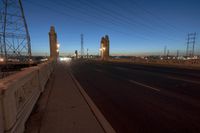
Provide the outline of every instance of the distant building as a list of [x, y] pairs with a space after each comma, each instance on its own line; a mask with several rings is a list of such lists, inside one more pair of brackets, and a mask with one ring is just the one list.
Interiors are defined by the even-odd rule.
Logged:
[[59, 44], [57, 42], [57, 33], [55, 31], [55, 27], [53, 26], [51, 26], [49, 34], [50, 49], [50, 58], [53, 59], [57, 59], [59, 55], [59, 50], [58, 47], [59, 49]]
[[109, 58], [109, 51], [110, 43], [108, 35], [106, 35], [106, 36], [101, 38], [100, 51], [101, 59], [106, 60]]

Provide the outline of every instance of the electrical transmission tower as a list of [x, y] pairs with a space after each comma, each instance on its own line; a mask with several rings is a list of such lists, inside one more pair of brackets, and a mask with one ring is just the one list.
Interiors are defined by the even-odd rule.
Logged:
[[164, 46], [164, 56], [166, 56], [167, 48], [167, 46]]
[[194, 56], [194, 51], [195, 53], [194, 48], [195, 50], [195, 45], [196, 37], [197, 33], [196, 32], [194, 33], [190, 33], [188, 34], [187, 43], [186, 55], [187, 57], [189, 56], [193, 57], [191, 56]]
[[30, 61], [31, 57], [31, 48], [30, 37], [26, 21], [22, 4], [21, 0], [1, 0], [0, 3], [0, 53], [1, 51], [0, 55], [4, 57], [5, 62], [12, 60], [10, 61], [26, 62]]
[[83, 58], [84, 54], [84, 36], [85, 35], [81, 34], [81, 58]]

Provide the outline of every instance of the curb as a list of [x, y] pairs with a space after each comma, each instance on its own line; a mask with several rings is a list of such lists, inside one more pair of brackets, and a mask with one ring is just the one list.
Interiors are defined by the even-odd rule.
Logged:
[[116, 132], [110, 124], [103, 115], [95, 104], [85, 91], [81, 86], [77, 80], [76, 79], [71, 72], [71, 69], [68, 71], [72, 79], [75, 83], [79, 91], [84, 98], [87, 103], [89, 106], [92, 112], [103, 129], [104, 129], [105, 133], [116, 133]]

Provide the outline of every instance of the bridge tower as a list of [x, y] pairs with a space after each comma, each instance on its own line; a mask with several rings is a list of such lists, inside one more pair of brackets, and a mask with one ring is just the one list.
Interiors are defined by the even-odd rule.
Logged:
[[26, 21], [22, 4], [21, 0], [1, 0], [0, 3], [0, 57], [1, 55], [3, 59], [4, 57], [5, 62], [12, 60], [12, 61], [23, 62], [29, 62], [31, 58], [31, 46], [30, 37], [27, 24]]
[[51, 26], [49, 34], [50, 49], [50, 58], [56, 60], [58, 58], [59, 54], [59, 48], [58, 50], [59, 46], [59, 45], [57, 41], [57, 33], [55, 31], [55, 27], [53, 26]]
[[102, 36], [100, 49], [101, 59], [105, 60], [109, 59], [109, 51], [110, 47], [109, 49], [110, 45], [109, 36], [107, 35], [104, 37], [103, 38]]

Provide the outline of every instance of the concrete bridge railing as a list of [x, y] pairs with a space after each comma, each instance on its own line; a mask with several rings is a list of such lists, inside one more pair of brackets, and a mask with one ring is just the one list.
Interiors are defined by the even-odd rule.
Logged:
[[54, 63], [53, 61], [49, 61], [49, 62], [44, 63], [34, 67], [27, 68], [22, 71], [0, 80], [0, 133], [21, 133], [24, 131], [24, 127], [25, 123], [29, 116], [36, 102], [40, 95], [44, 90], [46, 84], [52, 72], [54, 67]]

